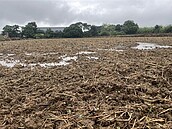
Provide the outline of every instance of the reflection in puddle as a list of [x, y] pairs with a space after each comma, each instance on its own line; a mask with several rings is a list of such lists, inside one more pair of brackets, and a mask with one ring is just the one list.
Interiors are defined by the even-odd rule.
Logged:
[[138, 45], [136, 47], [132, 47], [133, 49], [144, 50], [150, 50], [158, 48], [172, 48], [172, 46], [163, 46], [151, 43], [147, 43], [137, 42]]

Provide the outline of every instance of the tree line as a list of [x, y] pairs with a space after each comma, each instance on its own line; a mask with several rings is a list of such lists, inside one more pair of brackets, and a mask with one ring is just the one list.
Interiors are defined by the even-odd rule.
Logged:
[[153, 27], [139, 27], [139, 25], [133, 21], [131, 20], [126, 20], [122, 25], [120, 24], [115, 25], [113, 24], [104, 24], [100, 26], [91, 25], [87, 23], [78, 22], [74, 24], [72, 24], [68, 27], [64, 28], [64, 30], [62, 31], [52, 31], [51, 28], [49, 28], [45, 31], [38, 29], [36, 22], [30, 22], [26, 25], [23, 27], [18, 26], [20, 25], [7, 25], [3, 28], [2, 35], [5, 35], [11, 38], [78, 38], [87, 37], [106, 36], [126, 35], [135, 34], [149, 34], [168, 33], [172, 33], [172, 25], [164, 26], [157, 25]]

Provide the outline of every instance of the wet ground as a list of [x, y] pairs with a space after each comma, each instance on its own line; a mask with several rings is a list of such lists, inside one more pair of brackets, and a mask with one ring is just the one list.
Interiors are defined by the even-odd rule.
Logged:
[[71, 128], [96, 128], [100, 129], [113, 128], [120, 129], [149, 128], [170, 129], [172, 126], [172, 50], [172, 38], [168, 37], [154, 38], [149, 37], [135, 38], [130, 38], [99, 38], [77, 39], [34, 40], [0, 42], [0, 119], [0, 128], [45, 128], [47, 129], [56, 128], [66, 129]]

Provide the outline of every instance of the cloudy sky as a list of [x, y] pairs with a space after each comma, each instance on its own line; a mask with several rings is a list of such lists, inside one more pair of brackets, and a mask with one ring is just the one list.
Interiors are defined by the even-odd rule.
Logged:
[[14, 25], [12, 24], [24, 25], [31, 21], [35, 21], [40, 26], [67, 26], [75, 22], [79, 21], [86, 22], [92, 24], [99, 25], [105, 23], [109, 23], [116, 24], [118, 23], [123, 24], [124, 21], [129, 19], [133, 20], [141, 26], [153, 26], [157, 24], [161, 25], [165, 25], [172, 24], [172, 18], [171, 14], [172, 10], [172, 0], [0, 0], [0, 29], [7, 24]]

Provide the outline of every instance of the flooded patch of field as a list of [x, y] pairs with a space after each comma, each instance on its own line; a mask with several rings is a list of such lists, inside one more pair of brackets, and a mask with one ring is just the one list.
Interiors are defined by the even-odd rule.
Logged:
[[18, 60], [0, 60], [0, 65], [5, 66], [11, 68], [15, 66], [16, 64], [20, 64], [20, 61]]
[[154, 44], [155, 43], [149, 43], [137, 42], [138, 45], [136, 47], [132, 47], [133, 49], [144, 50], [150, 50], [160, 48], [166, 49], [167, 48], [172, 48], [172, 46], [170, 46], [166, 45], [166, 46]]
[[[46, 68], [50, 67], [61, 66], [65, 66], [71, 64], [71, 61], [77, 61], [78, 57], [79, 56], [67, 56], [67, 54], [65, 55], [61, 55], [63, 56], [57, 57], [61, 60], [59, 62], [43, 63], [37, 62], [39, 63], [21, 63], [21, 61], [20, 60], [16, 60], [13, 58], [9, 59], [11, 60], [7, 59], [3, 59], [3, 61], [1, 58], [0, 62], [0, 65], [5, 66], [11, 68], [17, 65], [20, 65], [24, 67], [33, 67], [35, 66], [48, 67]], [[96, 52], [78, 52], [80, 53], [76, 53], [76, 55], [79, 54], [92, 54]], [[86, 57], [89, 59], [93, 59], [97, 60], [99, 58], [97, 57]], [[31, 56], [35, 54], [31, 53], [33, 54], [30, 53], [25, 53], [26, 56]], [[45, 54], [39, 54], [45, 56], [47, 55], [47, 53]], [[38, 52], [37, 55], [39, 55]], [[52, 54], [55, 55], [57, 54]], [[7, 55], [9, 55], [8, 53]]]
[[17, 60], [12, 59], [14, 60], [0, 60], [0, 65], [11, 68], [17, 66], [15, 65], [20, 65], [26, 67], [32, 67], [36, 66], [47, 67], [64, 66], [69, 65], [72, 60], [76, 61], [78, 57], [76, 56], [72, 57], [63, 57], [61, 61], [59, 62], [45, 63], [38, 63], [40, 62], [36, 63], [21, 63], [21, 61]]

